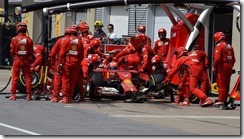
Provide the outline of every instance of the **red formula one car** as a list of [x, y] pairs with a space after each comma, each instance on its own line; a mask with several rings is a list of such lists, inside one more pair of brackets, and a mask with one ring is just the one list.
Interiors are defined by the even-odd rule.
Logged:
[[90, 79], [87, 83], [87, 84], [85, 88], [88, 93], [91, 100], [101, 100], [101, 98], [120, 99], [124, 100], [124, 102], [144, 102], [144, 99], [140, 99], [140, 97], [144, 94], [140, 91], [140, 87], [142, 83], [139, 82], [143, 81], [139, 79], [139, 72], [133, 69], [127, 69], [122, 66], [118, 67], [117, 63], [113, 61], [112, 62], [112, 57], [116, 52], [117, 51], [113, 51], [108, 54], [111, 56], [109, 56], [105, 59], [103, 61], [98, 67], [99, 68], [94, 69], [90, 75]]

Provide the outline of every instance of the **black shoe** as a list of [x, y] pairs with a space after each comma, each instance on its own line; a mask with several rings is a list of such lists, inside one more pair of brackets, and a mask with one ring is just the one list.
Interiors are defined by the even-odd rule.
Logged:
[[223, 105], [222, 109], [225, 110], [235, 110], [236, 106], [235, 104], [228, 102], [227, 102]]
[[33, 99], [36, 100], [40, 100], [42, 98], [38, 95], [34, 95]]

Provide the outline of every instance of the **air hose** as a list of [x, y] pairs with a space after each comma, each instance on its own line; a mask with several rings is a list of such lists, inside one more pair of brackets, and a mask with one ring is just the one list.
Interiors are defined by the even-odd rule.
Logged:
[[[9, 85], [12, 78], [12, 69], [10, 75], [8, 82], [4, 88], [0, 90], [0, 93], [4, 91], [8, 86]], [[10, 68], [11, 70], [9, 63], [8, 61], [9, 70]]]

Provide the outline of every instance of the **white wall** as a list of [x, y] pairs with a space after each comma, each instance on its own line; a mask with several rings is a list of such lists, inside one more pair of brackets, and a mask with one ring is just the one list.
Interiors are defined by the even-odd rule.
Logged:
[[[128, 35], [128, 24], [129, 18], [128, 14], [129, 16], [129, 11], [126, 11], [124, 8], [124, 6], [113, 6], [111, 7], [110, 22], [108, 22], [114, 25], [114, 31], [118, 36], [120, 39], [122, 36], [123, 35]], [[107, 31], [107, 26], [106, 24], [104, 30], [106, 29]]]
[[76, 13], [76, 23], [75, 21], [76, 24], [80, 22], [80, 20], [85, 20], [86, 22], [87, 17], [87, 13], [85, 12], [79, 12], [81, 13]]

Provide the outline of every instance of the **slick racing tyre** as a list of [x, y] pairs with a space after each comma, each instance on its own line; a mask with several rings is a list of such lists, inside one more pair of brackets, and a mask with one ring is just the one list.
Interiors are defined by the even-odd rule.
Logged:
[[199, 104], [200, 99], [196, 97], [196, 96], [191, 93], [190, 96], [189, 101], [194, 104]]
[[155, 85], [162, 82], [165, 78], [165, 76], [164, 75], [159, 73], [155, 73], [155, 74], [150, 75], [150, 78], [152, 85]]
[[[21, 72], [19, 76], [18, 82], [17, 85], [17, 89], [19, 93], [24, 93], [24, 94], [26, 93], [26, 89], [24, 77], [23, 73]], [[40, 78], [38, 73], [36, 71], [32, 71], [31, 76], [31, 80], [32, 90], [36, 90], [37, 86], [38, 88], [39, 80]]]
[[103, 86], [103, 78], [102, 73], [98, 72], [93, 72], [95, 73], [92, 73], [91, 79], [92, 81], [90, 85], [89, 95], [90, 99], [90, 100], [94, 100], [97, 101], [101, 99], [101, 98], [100, 96], [96, 96], [96, 87]]

